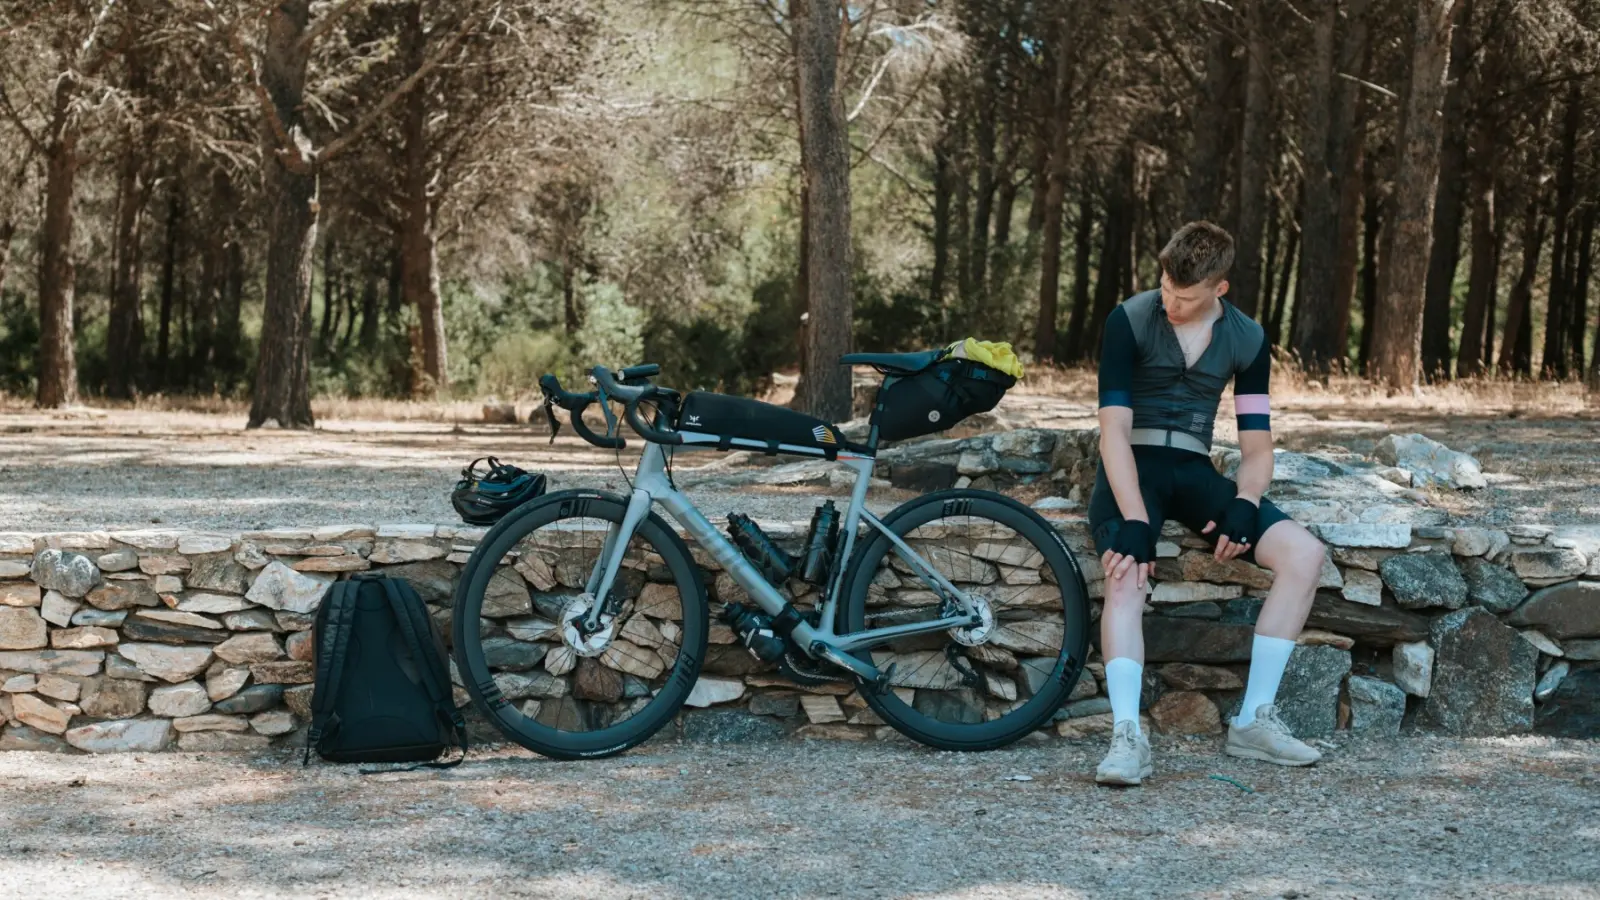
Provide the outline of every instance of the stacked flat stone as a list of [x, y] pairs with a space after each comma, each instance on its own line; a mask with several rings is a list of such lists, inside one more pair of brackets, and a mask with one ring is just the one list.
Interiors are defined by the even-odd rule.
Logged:
[[[410, 580], [448, 635], [453, 587], [484, 529], [422, 524], [277, 529], [236, 534], [148, 531], [0, 535], [0, 749], [79, 751], [254, 750], [302, 741], [311, 698], [311, 622], [330, 584], [355, 572], [376, 570]], [[1312, 613], [1280, 691], [1284, 716], [1303, 736], [1328, 736], [1341, 729], [1393, 735], [1405, 724], [1457, 734], [1502, 734], [1540, 728], [1566, 734], [1591, 729], [1600, 677], [1600, 526], [1453, 527], [1395, 474], [1355, 458], [1280, 454], [1274, 497], [1330, 546]], [[1244, 562], [1217, 563], [1199, 537], [1170, 522], [1161, 535], [1146, 619], [1150, 726], [1168, 733], [1218, 733], [1242, 694], [1254, 621], [1271, 583], [1270, 573]], [[507, 558], [491, 583], [479, 629], [502, 690], [532, 716], [561, 716], [577, 703], [606, 701], [618, 715], [643, 703], [653, 671], [638, 670], [643, 652], [580, 660], [561, 645], [548, 598], [576, 579], [580, 565], [558, 553], [548, 560]], [[726, 627], [714, 623], [704, 670], [674, 731], [688, 740], [745, 740], [785, 735], [862, 740], [895, 736], [847, 683], [799, 688], [749, 656]], [[887, 452], [881, 476], [925, 489], [964, 482], [1001, 487], [1032, 479], [1060, 487], [1037, 507], [1057, 527], [1081, 566], [1091, 598], [1103, 597], [1103, 577], [1075, 502], [1093, 476], [1094, 433], [1021, 430], [977, 438], [923, 442]], [[981, 690], [957, 689], [946, 668], [918, 665], [920, 650], [902, 648], [896, 694], [919, 708], [986, 716], [1027, 699], [1049, 674], [1048, 665], [1001, 641], [980, 651], [1003, 677], [986, 678]], [[1045, 612], [1054, 590], [1033, 559], [922, 534], [923, 551], [963, 559], [979, 581], [1015, 586], [1023, 630], [1060, 628]], [[638, 577], [637, 615], [618, 637], [668, 665], [675, 650], [675, 589]], [[1038, 738], [1099, 736], [1111, 727], [1101, 665], [1091, 659], [1068, 701]], [[919, 603], [914, 575], [889, 564], [873, 584], [873, 610]], [[707, 553], [694, 551], [714, 603], [748, 599]], [[781, 545], [797, 550], [808, 523], [763, 523]], [[785, 588], [800, 606], [815, 600], [815, 589], [795, 581]], [[1225, 472], [1237, 459], [1222, 451], [1215, 460]]]

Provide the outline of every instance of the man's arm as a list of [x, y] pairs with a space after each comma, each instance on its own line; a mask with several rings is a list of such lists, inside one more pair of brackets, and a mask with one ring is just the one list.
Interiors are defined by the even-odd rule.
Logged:
[[[1273, 478], [1275, 464], [1273, 439], [1271, 430], [1269, 394], [1271, 363], [1269, 342], [1263, 339], [1261, 347], [1251, 364], [1237, 374], [1234, 387], [1236, 413], [1241, 459], [1237, 477], [1237, 498], [1257, 509]], [[1217, 559], [1231, 559], [1245, 552], [1260, 536], [1253, 534], [1254, 510], [1239, 507], [1221, 512], [1223, 522], [1215, 553]], [[1238, 537], [1239, 522], [1229, 520], [1249, 518], [1248, 541], [1240, 543], [1229, 536]], [[1209, 534], [1217, 525], [1214, 520], [1204, 531]]]
[[[1100, 462], [1124, 520], [1148, 523], [1149, 517], [1141, 493], [1131, 443], [1133, 415], [1131, 407], [1132, 372], [1137, 356], [1137, 347], [1126, 312], [1119, 306], [1112, 311], [1105, 325], [1099, 371]], [[1145, 583], [1149, 563], [1137, 563], [1132, 557], [1109, 550], [1102, 559], [1108, 577], [1121, 577], [1137, 566], [1136, 574], [1140, 587]]]

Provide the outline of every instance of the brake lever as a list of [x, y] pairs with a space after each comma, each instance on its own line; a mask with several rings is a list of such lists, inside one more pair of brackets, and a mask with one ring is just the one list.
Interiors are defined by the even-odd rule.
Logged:
[[561, 428], [559, 420], [554, 411], [554, 401], [552, 395], [544, 394], [544, 411], [551, 427], [551, 433], [549, 443], [553, 444]]
[[591, 382], [595, 383], [603, 415], [607, 423], [606, 438], [614, 438], [620, 436], [620, 426], [618, 418], [609, 405], [610, 399], [603, 386], [591, 378]]

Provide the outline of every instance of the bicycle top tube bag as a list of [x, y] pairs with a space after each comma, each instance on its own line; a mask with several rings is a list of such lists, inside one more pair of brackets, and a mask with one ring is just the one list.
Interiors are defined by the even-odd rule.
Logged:
[[751, 399], [696, 390], [684, 397], [676, 425], [681, 432], [710, 434], [723, 438], [718, 449], [732, 449], [732, 439], [761, 442], [768, 453], [784, 452], [779, 445], [819, 450], [831, 460], [839, 451], [868, 452], [865, 448], [847, 440], [836, 425], [796, 411]]
[[993, 409], [1021, 375], [1021, 367], [1012, 354], [1009, 345], [978, 342], [969, 338], [950, 347], [934, 362], [918, 372], [902, 376], [890, 376], [880, 390], [872, 419], [882, 440], [902, 440], [947, 430], [970, 416]]

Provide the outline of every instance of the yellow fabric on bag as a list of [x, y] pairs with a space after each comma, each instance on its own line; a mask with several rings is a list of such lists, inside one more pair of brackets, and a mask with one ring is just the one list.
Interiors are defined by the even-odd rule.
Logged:
[[970, 337], [951, 344], [948, 349], [951, 356], [958, 358], [967, 358], [995, 368], [1019, 380], [1023, 378], [1024, 370], [1010, 343], [982, 341]]

